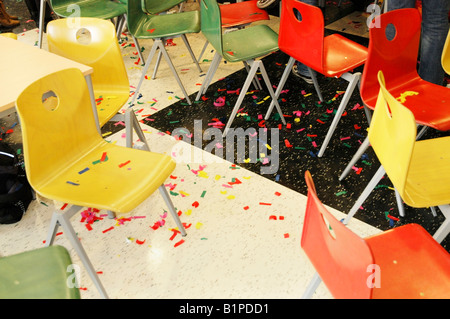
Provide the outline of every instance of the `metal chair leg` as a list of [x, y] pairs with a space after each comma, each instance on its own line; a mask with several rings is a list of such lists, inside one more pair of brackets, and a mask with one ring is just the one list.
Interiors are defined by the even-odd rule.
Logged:
[[186, 236], [187, 234], [182, 222], [181, 222], [172, 202], [168, 193], [164, 185], [161, 185], [159, 188], [160, 193], [169, 209], [169, 211], [171, 214], [176, 224], [179, 229], [182, 236]]
[[374, 188], [376, 187], [379, 182], [383, 177], [385, 175], [385, 171], [382, 165], [379, 168], [359, 197], [355, 203], [350, 210], [343, 222], [347, 226], [348, 222], [354, 215], [359, 209], [360, 207], [369, 196]]
[[312, 296], [322, 281], [318, 273], [316, 272], [313, 277], [303, 295], [301, 299], [311, 299], [312, 297]]
[[208, 87], [219, 65], [222, 58], [222, 56], [217, 52], [216, 52], [210, 65], [207, 72], [199, 91], [198, 92], [195, 101], [201, 100], [200, 99], [202, 94], [205, 94]]
[[322, 157], [329, 142], [333, 134], [343, 112], [348, 103], [349, 100], [360, 78], [361, 73], [356, 73], [352, 74], [346, 73], [342, 75], [343, 80], [344, 79], [350, 82], [342, 99], [340, 104], [331, 124], [324, 141], [318, 153], [318, 157]]
[[[291, 70], [296, 60], [295, 59], [291, 57], [289, 60], [285, 69], [275, 92], [275, 97], [277, 100], [279, 96], [284, 87], [285, 84], [291, 72]], [[273, 110], [275, 104], [275, 100], [272, 100], [267, 111], [265, 116], [265, 120], [268, 120]]]
[[433, 236], [434, 239], [439, 243], [441, 243], [447, 236], [450, 232], [450, 205], [441, 205], [439, 207], [444, 216], [446, 217], [443, 223], [438, 229]]
[[107, 299], [108, 297], [107, 293], [83, 247], [79, 240], [77, 235], [73, 227], [70, 222], [70, 218], [76, 213], [82, 209], [82, 207], [77, 206], [73, 206], [65, 212], [55, 211], [52, 217], [49, 231], [46, 243], [46, 246], [49, 246], [53, 244], [56, 233], [59, 226], [63, 227], [64, 234], [66, 235], [86, 269], [93, 282], [97, 288], [99, 292], [103, 298]]

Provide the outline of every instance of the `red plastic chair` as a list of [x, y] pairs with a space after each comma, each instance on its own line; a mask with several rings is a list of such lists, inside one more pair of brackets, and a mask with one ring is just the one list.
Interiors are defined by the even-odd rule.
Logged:
[[[414, 114], [417, 123], [425, 128], [430, 127], [442, 131], [450, 131], [450, 92], [448, 88], [425, 81], [420, 78], [417, 71], [417, 59], [419, 50], [421, 26], [421, 15], [417, 9], [399, 9], [382, 14], [379, 18], [380, 25], [369, 30], [370, 38], [368, 56], [361, 80], [361, 97], [365, 106], [374, 110], [380, 87], [377, 78], [378, 71], [382, 71], [386, 80], [386, 86], [389, 92], [395, 97]], [[341, 174], [339, 181], [344, 179], [361, 156], [370, 145], [367, 137]], [[388, 25], [394, 25], [396, 32], [395, 37], [390, 41], [386, 36], [386, 29]], [[423, 135], [424, 129], [418, 135], [418, 139]]]
[[[320, 8], [294, 0], [282, 0], [282, 6], [279, 35], [279, 49], [291, 57], [289, 61], [277, 88], [276, 97], [280, 94], [296, 60], [327, 77], [335, 77], [345, 79], [349, 84], [339, 106], [330, 128], [318, 154], [320, 158], [325, 150], [343, 112], [354, 90], [360, 79], [361, 73], [351, 73], [354, 69], [364, 64], [367, 56], [367, 48], [352, 41], [338, 34], [324, 36], [324, 17]], [[314, 73], [310, 72], [320, 100], [322, 99]], [[264, 119], [268, 119], [273, 109], [273, 102], [267, 112]], [[297, 12], [301, 14], [301, 19], [297, 19]]]
[[[263, 10], [257, 7], [257, 0], [248, 0], [250, 1], [237, 2], [219, 6], [221, 14], [223, 28], [241, 28], [253, 22], [265, 20], [270, 20], [269, 15], [266, 10]], [[201, 62], [201, 59], [209, 43], [210, 42], [206, 41], [197, 61]]]
[[415, 224], [410, 224], [395, 228], [364, 239], [359, 237], [332, 215], [318, 198], [310, 172], [306, 170], [305, 178], [308, 189], [308, 196], [301, 243], [302, 248], [315, 268], [317, 273], [304, 294], [303, 298], [310, 298], [322, 280], [334, 298], [359, 299], [411, 299], [430, 298], [435, 299], [450, 298], [450, 254], [430, 236], [428, 232], [419, 225]]

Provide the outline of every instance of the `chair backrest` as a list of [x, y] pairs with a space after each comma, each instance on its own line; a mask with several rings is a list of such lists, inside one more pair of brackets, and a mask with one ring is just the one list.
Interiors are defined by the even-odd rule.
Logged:
[[2, 36], [10, 38], [17, 40], [17, 35], [13, 33], [9, 33], [11, 32], [7, 33], [0, 33], [0, 36]]
[[67, 164], [101, 143], [105, 143], [98, 132], [93, 113], [88, 88], [83, 75], [79, 69], [66, 69], [46, 76], [32, 83], [18, 97], [16, 103], [16, 109], [20, 117], [22, 134], [25, 166], [28, 180], [35, 190], [39, 192], [40, 186], [48, 183], [57, 172], [65, 170]]
[[185, 1], [186, 0], [142, 0], [142, 9], [146, 12], [150, 14], [157, 14], [163, 12], [164, 12], [181, 3]]
[[363, 299], [370, 298], [372, 293], [372, 288], [367, 282], [370, 275], [368, 271], [368, 266], [373, 264], [374, 260], [370, 249], [365, 241], [354, 233], [334, 217], [321, 202], [318, 197], [310, 172], [306, 170], [305, 178], [308, 189], [307, 203], [303, 229], [301, 242], [301, 246], [324, 283], [335, 298], [354, 298]]
[[[418, 77], [417, 70], [417, 61], [419, 49], [421, 26], [421, 17], [417, 9], [401, 9], [388, 12], [379, 16], [379, 25], [369, 29], [369, 40], [368, 54], [361, 80], [361, 98], [367, 106], [373, 109], [377, 97], [379, 92], [378, 71], [382, 70], [387, 81], [388, 89], [404, 84], [404, 78]], [[387, 27], [389, 31], [395, 28], [395, 35], [392, 39], [388, 39], [386, 32]]]
[[59, 19], [49, 22], [47, 26], [47, 35], [49, 51], [93, 68], [92, 80], [94, 91], [101, 91], [108, 90], [129, 93], [129, 82], [128, 77], [119, 45], [117, 40], [114, 26], [110, 21], [96, 18], [82, 18], [73, 19]]
[[223, 50], [222, 41], [222, 26], [220, 9], [218, 4], [216, 0], [200, 0], [201, 15], [201, 30], [203, 34], [207, 39], [210, 44], [222, 55]]
[[320, 8], [300, 2], [297, 0], [283, 0], [281, 3], [282, 7], [281, 12], [279, 34], [278, 40], [280, 50], [299, 61], [312, 68], [318, 71], [323, 70], [323, 63], [324, 21], [323, 14]]
[[417, 126], [413, 113], [392, 96], [386, 88], [383, 72], [379, 70], [378, 75], [380, 89], [375, 109], [369, 130], [368, 138], [380, 162], [383, 166], [389, 178], [401, 196], [405, 199], [404, 193], [410, 162], [416, 140]]
[[444, 70], [447, 74], [450, 74], [450, 32], [449, 30], [443, 50], [441, 58], [441, 63]]

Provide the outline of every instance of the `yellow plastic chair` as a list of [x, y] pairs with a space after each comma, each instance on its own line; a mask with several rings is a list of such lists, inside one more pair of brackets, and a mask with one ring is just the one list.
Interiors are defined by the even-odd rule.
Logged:
[[124, 115], [118, 113], [128, 101], [130, 89], [128, 77], [118, 42], [116, 38], [114, 25], [110, 21], [94, 18], [78, 18], [75, 26], [67, 19], [60, 19], [49, 22], [47, 26], [47, 35], [49, 51], [56, 54], [92, 67], [94, 71], [92, 75], [92, 82], [96, 101], [98, 101], [97, 112], [98, 122], [101, 127], [111, 120], [116, 121], [126, 121], [126, 139], [128, 148], [132, 146], [133, 127], [139, 138], [145, 145], [146, 150], [150, 150], [132, 108], [128, 108]]
[[[163, 184], [175, 168], [175, 163], [169, 156], [131, 148], [123, 147], [106, 142], [98, 133], [91, 106], [87, 85], [79, 69], [66, 69], [46, 76], [34, 82], [21, 93], [17, 100], [16, 105], [22, 127], [24, 158], [27, 177], [34, 190], [44, 197], [71, 205], [67, 210], [55, 209], [52, 218], [46, 244], [51, 246], [60, 225], [76, 251], [102, 296], [106, 298], [107, 294], [94, 269], [70, 222], [70, 218], [84, 207], [89, 207], [121, 213], [127, 213], [134, 209], [158, 189], [163, 197], [181, 234], [185, 237], [186, 233], [166, 189]], [[46, 96], [53, 96], [52, 103], [45, 103]]]
[[40, 248], [0, 258], [0, 299], [80, 299], [80, 293], [72, 265], [72, 260], [67, 250], [61, 246], [56, 245], [48, 247]]
[[450, 137], [445, 137], [416, 141], [417, 124], [413, 113], [390, 94], [386, 88], [383, 74], [380, 70], [377, 77], [380, 84], [380, 91], [369, 130], [368, 138], [381, 164], [378, 170], [350, 211], [343, 223], [347, 224], [384, 175], [386, 173], [401, 197], [407, 205], [417, 208], [422, 208], [438, 206], [446, 218], [444, 222], [433, 236], [440, 243], [450, 231]]
[[0, 33], [0, 35], [6, 37], [11, 38], [17, 40], [17, 35], [13, 33], [7, 32], [9, 33]]
[[447, 74], [450, 74], [450, 30], [449, 32], [446, 39], [441, 57], [441, 63], [444, 70]]
[[[74, 23], [74, 18], [81, 17], [87, 17], [111, 20], [115, 20], [117, 37], [119, 38], [127, 17], [127, 6], [126, 1], [100, 0], [40, 0], [39, 36], [38, 43], [39, 48], [42, 48], [42, 43], [44, 27], [45, 13], [45, 2], [48, 2], [49, 6], [58, 17], [68, 18], [72, 19], [72, 23]], [[138, 41], [133, 35], [132, 37], [136, 47], [140, 58], [143, 60]]]

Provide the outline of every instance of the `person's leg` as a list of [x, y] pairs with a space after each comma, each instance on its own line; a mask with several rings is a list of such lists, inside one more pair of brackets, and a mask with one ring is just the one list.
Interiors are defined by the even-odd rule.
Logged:
[[422, 0], [422, 29], [420, 55], [419, 76], [425, 80], [439, 85], [443, 85], [445, 73], [441, 64], [441, 57], [443, 49], [449, 29], [448, 15], [450, 8], [450, 0]]
[[[410, 8], [414, 8], [415, 6], [415, 0], [388, 0], [387, 3], [387, 11], [392, 11], [398, 9]], [[390, 41], [395, 35], [395, 29], [390, 25], [389, 24], [386, 28], [386, 36]]]
[[[309, 68], [303, 64], [297, 61], [294, 65], [293, 68], [292, 73], [297, 76], [302, 78], [303, 80], [309, 84], [313, 84], [310, 73], [309, 72]], [[314, 6], [318, 6], [318, 0], [301, 0], [299, 1]]]

